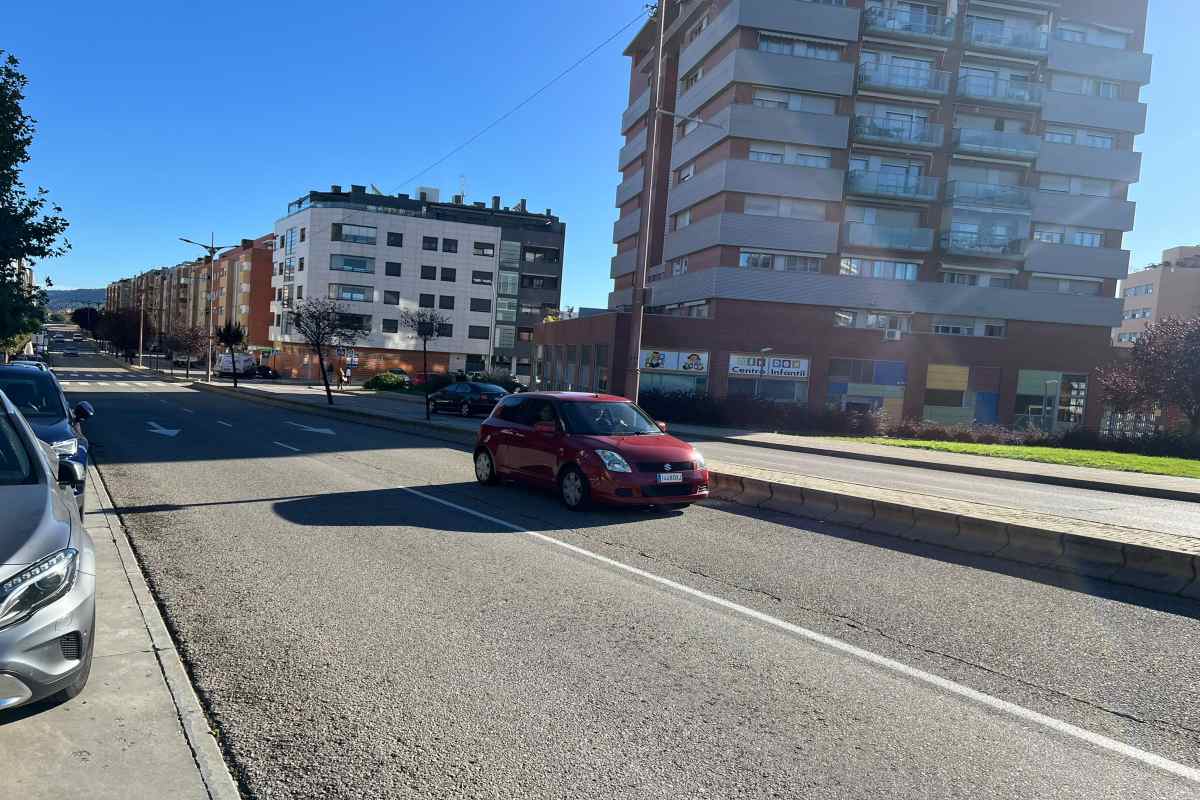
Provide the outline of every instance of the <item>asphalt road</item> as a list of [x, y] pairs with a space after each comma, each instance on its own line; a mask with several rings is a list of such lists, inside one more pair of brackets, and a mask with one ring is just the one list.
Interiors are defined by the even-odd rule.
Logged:
[[[1195, 798], [1199, 787], [1200, 735], [1198, 604], [776, 515], [713, 504], [679, 513], [626, 511], [570, 515], [551, 496], [517, 487], [482, 488], [473, 483], [469, 453], [431, 440], [238, 401], [115, 371], [111, 385], [72, 388], [72, 397], [92, 400], [98, 413], [88, 428], [100, 469], [245, 791], [252, 797], [587, 798]], [[103, 369], [82, 358], [79, 370]]]

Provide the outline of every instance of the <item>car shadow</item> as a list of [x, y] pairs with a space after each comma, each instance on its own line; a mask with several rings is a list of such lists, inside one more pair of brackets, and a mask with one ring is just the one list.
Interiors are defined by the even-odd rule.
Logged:
[[[0, 710], [0, 728], [47, 712], [70, 701], [56, 698], [52, 696], [23, 706], [8, 710]], [[86, 694], [86, 688], [81, 696], [83, 698]]]

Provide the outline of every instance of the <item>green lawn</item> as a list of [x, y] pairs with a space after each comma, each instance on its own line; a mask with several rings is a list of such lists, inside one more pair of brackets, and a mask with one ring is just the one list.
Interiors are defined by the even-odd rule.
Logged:
[[1180, 458], [1149, 456], [1113, 452], [1013, 445], [994, 445], [939, 441], [897, 439], [885, 437], [854, 438], [852, 441], [956, 453], [961, 453], [1046, 463], [1191, 478], [1200, 478], [1200, 461]]

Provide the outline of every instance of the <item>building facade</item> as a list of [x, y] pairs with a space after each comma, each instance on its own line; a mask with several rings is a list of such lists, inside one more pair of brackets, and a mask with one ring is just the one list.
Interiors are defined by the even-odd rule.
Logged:
[[271, 348], [270, 329], [273, 318], [269, 307], [273, 301], [273, 246], [275, 237], [270, 233], [255, 239], [243, 239], [239, 245], [218, 255], [213, 274], [213, 305], [214, 325], [218, 328], [226, 324], [240, 325], [246, 332], [246, 345], [258, 348]]
[[1200, 317], [1200, 247], [1185, 246], [1168, 249], [1163, 252], [1162, 262], [1132, 273], [1123, 283], [1123, 311], [1121, 325], [1113, 330], [1116, 344], [1122, 347], [1132, 347], [1141, 331], [1158, 320], [1168, 317], [1189, 319]]
[[[1137, 98], [1150, 76], [1150, 57], [1143, 53], [1146, 0], [931, 0], [919, 3], [896, 0], [691, 0], [666, 5], [663, 97], [656, 98], [658, 20], [651, 21], [630, 43], [629, 105], [623, 113], [610, 306], [618, 335], [624, 312], [640, 305], [647, 313], [639, 364], [642, 388], [698, 388], [718, 396], [749, 395], [850, 408], [884, 408], [893, 414], [944, 421], [1069, 425], [1099, 419], [1098, 399], [1088, 392], [1092, 370], [1111, 359], [1111, 328], [1121, 320], [1116, 283], [1127, 275], [1129, 254], [1121, 245], [1135, 215], [1126, 193], [1141, 169], [1133, 138], [1144, 130], [1146, 107]], [[591, 319], [547, 325], [539, 334], [549, 384], [563, 385], [572, 352], [596, 357]], [[588, 375], [608, 372], [612, 390], [625, 391], [634, 361], [630, 348], [614, 341], [604, 348], [610, 363], [587, 365]], [[662, 367], [687, 358], [692, 370]]]
[[311, 367], [307, 346], [291, 325], [289, 310], [310, 297], [335, 299], [364, 333], [355, 346], [361, 371], [371, 373], [398, 367], [412, 372], [422, 370], [421, 344], [413, 332], [400, 327], [402, 310], [433, 309], [449, 320], [429, 344], [430, 371], [496, 371], [527, 383], [532, 372], [532, 328], [559, 305], [566, 226], [548, 210], [543, 214], [530, 213], [524, 200], [512, 208], [501, 208], [499, 196], [490, 203], [439, 202], [429, 189], [417, 197], [371, 194], [356, 184], [347, 191], [336, 185], [328, 192], [313, 191], [289, 205], [288, 214], [276, 224], [271, 339], [279, 347], [278, 367], [300, 376]]

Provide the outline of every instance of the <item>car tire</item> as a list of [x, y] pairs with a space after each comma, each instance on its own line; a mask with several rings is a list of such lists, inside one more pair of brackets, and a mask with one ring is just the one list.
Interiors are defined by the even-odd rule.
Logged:
[[478, 483], [485, 486], [490, 486], [498, 484], [500, 479], [496, 469], [494, 460], [489, 451], [485, 448], [481, 448], [474, 454], [475, 475]]
[[459, 410], [460, 416], [465, 417], [463, 418], [472, 416], [472, 411], [469, 402], [463, 402], [460, 406]]
[[75, 698], [83, 691], [89, 679], [93, 660], [96, 630], [95, 625], [95, 611], [93, 610], [92, 620], [88, 642], [88, 649], [83, 659], [81, 668], [74, 681], [51, 697], [52, 702], [65, 702]]
[[569, 466], [560, 473], [558, 484], [560, 500], [570, 511], [583, 511], [589, 509], [591, 501], [590, 485], [585, 475], [576, 466]]

